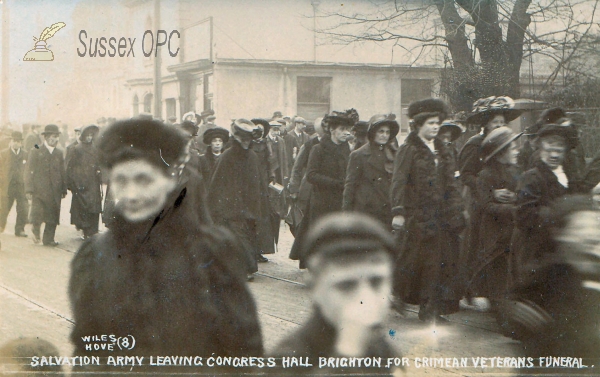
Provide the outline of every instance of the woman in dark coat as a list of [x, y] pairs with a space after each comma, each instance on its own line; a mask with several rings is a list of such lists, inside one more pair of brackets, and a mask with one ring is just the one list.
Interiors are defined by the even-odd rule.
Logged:
[[221, 225], [231, 230], [242, 244], [246, 257], [246, 269], [249, 281], [253, 279], [252, 274], [258, 271], [257, 260], [260, 246], [258, 242], [258, 224], [262, 216], [261, 197], [261, 179], [260, 166], [257, 155], [250, 149], [251, 141], [259, 137], [263, 134], [258, 127], [248, 120], [244, 119], [236, 119], [232, 125], [232, 138], [231, 147], [225, 151], [218, 161], [209, 186], [208, 195], [208, 204], [210, 213], [216, 224]]
[[67, 188], [72, 192], [71, 213], [71, 223], [83, 231], [84, 239], [92, 236], [98, 232], [99, 222], [99, 217], [102, 210], [102, 182], [98, 152], [92, 141], [100, 129], [94, 125], [84, 126], [81, 132], [80, 138], [80, 143], [73, 148], [67, 165]]
[[229, 141], [229, 132], [225, 129], [221, 127], [214, 127], [216, 128], [211, 128], [205, 131], [203, 137], [203, 142], [207, 147], [207, 148], [204, 154], [200, 156], [200, 170], [207, 190], [218, 159], [222, 154], [224, 145]]
[[[186, 142], [177, 130], [154, 121], [134, 119], [113, 124], [101, 136], [99, 146], [109, 173], [113, 194], [116, 200], [114, 228], [84, 243], [73, 260], [69, 292], [75, 323], [71, 336], [76, 355], [101, 356], [144, 356], [146, 360], [155, 355], [207, 356], [211, 354], [227, 356], [260, 355], [263, 351], [255, 304], [245, 284], [240, 246], [227, 230], [212, 225], [207, 217], [200, 223], [193, 205], [188, 205], [186, 191], [177, 184], [177, 172], [184, 160]], [[135, 340], [134, 350], [122, 349], [89, 351], [82, 337], [93, 334], [113, 334], [118, 337], [131, 335]], [[125, 374], [131, 367], [121, 368], [103, 365], [90, 367], [92, 371], [100, 370]], [[188, 372], [198, 370], [188, 366], [161, 369], [166, 372]], [[156, 372], [155, 367], [146, 364], [141, 367], [134, 367], [133, 371]]]
[[368, 124], [367, 138], [368, 142], [357, 150], [353, 151], [350, 155], [343, 196], [343, 210], [363, 212], [372, 216], [391, 228], [392, 216], [389, 196], [394, 159], [396, 150], [393, 142], [399, 131], [399, 126], [396, 121], [383, 114], [372, 116]]
[[307, 181], [313, 185], [307, 213], [304, 216], [297, 233], [290, 255], [292, 259], [299, 258], [301, 270], [306, 268], [305, 259], [300, 252], [304, 235], [315, 221], [328, 213], [340, 211], [342, 208], [344, 185], [350, 150], [347, 140], [351, 137], [351, 129], [358, 119], [358, 114], [352, 109], [342, 113], [334, 111], [332, 115], [326, 116], [323, 121], [326, 133], [318, 144], [312, 147], [307, 167]]
[[447, 246], [443, 231], [460, 233], [464, 227], [463, 204], [456, 185], [455, 170], [452, 153], [436, 138], [441, 121], [446, 117], [446, 107], [443, 101], [436, 99], [427, 99], [412, 103], [409, 107], [409, 115], [415, 128], [408, 136], [396, 155], [391, 190], [391, 200], [394, 229], [402, 232], [401, 254], [397, 261], [395, 276], [395, 296], [407, 303], [420, 305], [419, 318], [423, 320], [438, 320], [440, 315], [457, 310], [461, 293], [456, 285], [444, 280], [443, 277], [456, 278], [451, 274], [446, 274], [444, 270], [449, 265], [456, 265], [458, 256], [454, 254], [454, 261], [447, 260], [453, 256], [444, 252]]
[[511, 238], [514, 230], [516, 207], [516, 194], [519, 171], [517, 164], [518, 146], [515, 140], [522, 134], [514, 134], [509, 127], [501, 127], [489, 133], [482, 143], [482, 153], [484, 157], [484, 167], [477, 177], [478, 199], [481, 206], [481, 222], [480, 226], [481, 248], [474, 256], [473, 265], [474, 270], [470, 281], [469, 296], [476, 297], [484, 297], [491, 300], [497, 300], [505, 297], [508, 288], [509, 276], [509, 257], [511, 250]]

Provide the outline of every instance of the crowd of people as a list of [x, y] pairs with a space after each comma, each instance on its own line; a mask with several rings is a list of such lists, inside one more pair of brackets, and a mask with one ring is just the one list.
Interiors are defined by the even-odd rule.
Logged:
[[[491, 97], [478, 100], [466, 119], [454, 119], [443, 100], [429, 97], [409, 105], [410, 132], [402, 144], [397, 141], [400, 127], [394, 114], [375, 114], [365, 123], [355, 109], [335, 111], [311, 122], [299, 116], [287, 117], [276, 111], [271, 118], [235, 119], [229, 129], [216, 126], [214, 111], [185, 114], [180, 123], [173, 119], [163, 122], [145, 115], [104, 126], [90, 125], [77, 130], [77, 141], [62, 150], [58, 145], [62, 134], [58, 126], [48, 124], [38, 136], [33, 127], [24, 144], [22, 132], [12, 132], [8, 145], [0, 153], [1, 194], [0, 231], [15, 200], [17, 204], [16, 237], [27, 237], [24, 224], [31, 223], [33, 242], [56, 247], [54, 234], [60, 215], [61, 200], [72, 191], [71, 220], [85, 241], [73, 261], [69, 293], [76, 323], [71, 338], [77, 351], [85, 352], [82, 336], [93, 334], [135, 334], [137, 355], [216, 353], [223, 356], [264, 355], [256, 308], [247, 286], [269, 254], [276, 252], [283, 219], [295, 237], [289, 256], [308, 272], [307, 281], [313, 296], [314, 316], [304, 327], [281, 343], [277, 356], [387, 356], [392, 354], [378, 332], [390, 304], [398, 311], [408, 304], [419, 306], [419, 320], [438, 324], [448, 321], [443, 316], [464, 309], [493, 311], [507, 335], [538, 345], [528, 349], [547, 350], [553, 339], [568, 339], [570, 346], [559, 349], [597, 357], [597, 338], [576, 344], [584, 332], [598, 300], [597, 244], [599, 239], [600, 153], [587, 164], [583, 154], [576, 120], [559, 108], [545, 110], [534, 125], [519, 134], [507, 125], [521, 114], [509, 97]], [[566, 309], [565, 296], [557, 294], [556, 283], [579, 299], [586, 313]], [[482, 130], [458, 149], [456, 144], [467, 124]], [[584, 238], [574, 254], [575, 233]], [[108, 230], [98, 234], [100, 215]], [[551, 334], [543, 339], [531, 334]], [[529, 139], [520, 146], [520, 137]]]

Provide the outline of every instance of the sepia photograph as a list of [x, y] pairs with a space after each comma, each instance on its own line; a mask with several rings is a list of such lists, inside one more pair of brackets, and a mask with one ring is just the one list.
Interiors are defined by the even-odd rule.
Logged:
[[20, 376], [600, 376], [600, 0], [40, 0], [0, 0], [0, 377]]

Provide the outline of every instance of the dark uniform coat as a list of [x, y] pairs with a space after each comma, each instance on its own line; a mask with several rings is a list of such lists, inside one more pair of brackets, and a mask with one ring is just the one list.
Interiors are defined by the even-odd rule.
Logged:
[[380, 221], [387, 227], [391, 228], [392, 219], [392, 215], [390, 203], [390, 191], [392, 174], [386, 171], [385, 164], [386, 160], [385, 147], [372, 143], [368, 143], [357, 150], [353, 151], [350, 155], [343, 196], [343, 210], [352, 211], [356, 211], [368, 214]]
[[[436, 305], [439, 314], [454, 311], [462, 294], [459, 290], [458, 255], [454, 247], [448, 246], [447, 238], [455, 236], [464, 229], [465, 223], [463, 212], [464, 208], [455, 177], [455, 169], [454, 156], [448, 148], [435, 139], [436, 148], [438, 152], [436, 165], [436, 156], [420, 138], [414, 130], [408, 136], [396, 155], [391, 187], [392, 216], [402, 215], [405, 219], [404, 230], [401, 243], [401, 254], [397, 262], [395, 293], [407, 303]], [[453, 306], [444, 311], [442, 306]]]
[[[263, 351], [260, 329], [255, 304], [246, 286], [244, 270], [234, 261], [242, 258], [239, 244], [227, 230], [207, 224], [199, 224], [195, 213], [187, 202], [186, 190], [175, 190], [170, 196], [164, 209], [157, 217], [133, 225], [116, 215], [115, 226], [108, 231], [92, 238], [83, 244], [73, 260], [69, 294], [75, 322], [71, 335], [76, 354], [105, 357], [132, 354], [129, 350], [99, 351], [87, 351], [81, 337], [93, 334], [133, 335], [136, 343], [133, 353], [140, 356], [170, 355], [207, 357], [211, 355], [238, 356], [261, 355]], [[112, 372], [119, 371], [123, 374], [131, 367], [121, 370], [112, 366], [99, 366]], [[136, 370], [156, 372], [156, 367], [146, 366]], [[182, 370], [165, 368], [163, 372], [174, 372]], [[183, 371], [188, 372], [195, 369], [184, 366]]]
[[539, 264], [549, 246], [550, 238], [547, 221], [551, 205], [553, 201], [570, 193], [570, 189], [565, 187], [559, 183], [558, 179], [551, 169], [539, 159], [535, 164], [533, 169], [526, 171], [522, 176], [518, 186], [518, 196], [516, 220], [516, 228], [513, 238], [515, 252], [511, 259], [511, 273], [513, 282], [517, 283], [530, 274]]
[[270, 153], [267, 143], [265, 139], [261, 139], [252, 141], [251, 147], [252, 151], [257, 155], [259, 165], [261, 190], [260, 193], [261, 216], [257, 223], [258, 241], [259, 249], [261, 254], [271, 254], [275, 253], [274, 238], [271, 221], [272, 211], [270, 200], [270, 194], [268, 186], [270, 173], [269, 162]]
[[61, 201], [67, 192], [63, 152], [56, 147], [51, 155], [45, 144], [42, 144], [39, 149], [35, 148], [30, 151], [27, 165], [24, 177], [26, 193], [32, 193], [31, 223], [49, 223], [58, 224], [60, 216], [60, 207]]
[[473, 273], [470, 288], [471, 295], [492, 298], [500, 298], [504, 296], [508, 288], [509, 257], [511, 250], [511, 240], [514, 229], [514, 219], [516, 208], [515, 204], [509, 204], [499, 203], [494, 196], [494, 190], [507, 189], [516, 193], [519, 174], [518, 168], [501, 164], [493, 159], [484, 166], [477, 179], [477, 190], [478, 201], [481, 205], [480, 230], [480, 247], [474, 255], [472, 271]]
[[102, 181], [99, 163], [99, 156], [96, 147], [90, 143], [80, 143], [71, 150], [71, 155], [67, 167], [67, 187], [72, 192], [71, 213], [71, 223], [82, 229], [91, 226], [90, 221], [98, 221], [96, 217], [90, 218], [85, 214], [99, 214], [102, 210]]

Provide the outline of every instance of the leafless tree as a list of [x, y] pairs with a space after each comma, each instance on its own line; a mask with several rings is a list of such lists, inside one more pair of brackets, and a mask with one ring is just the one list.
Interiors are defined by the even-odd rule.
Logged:
[[374, 0], [362, 2], [360, 11], [355, 7], [349, 12], [342, 7], [324, 4], [320, 7], [318, 17], [321, 26], [317, 30], [323, 43], [346, 44], [368, 41], [402, 47], [413, 59], [409, 64], [415, 64], [436, 50], [441, 51], [444, 60], [436, 62], [446, 67], [443, 77], [442, 89], [457, 110], [467, 110], [476, 98], [492, 95], [508, 95], [516, 99], [521, 96], [520, 78], [523, 61], [529, 61], [529, 70], [535, 65], [543, 66], [548, 75], [546, 84], [550, 85], [567, 69], [574, 68], [576, 57], [589, 44], [585, 43], [598, 28], [596, 12], [599, 0]]

